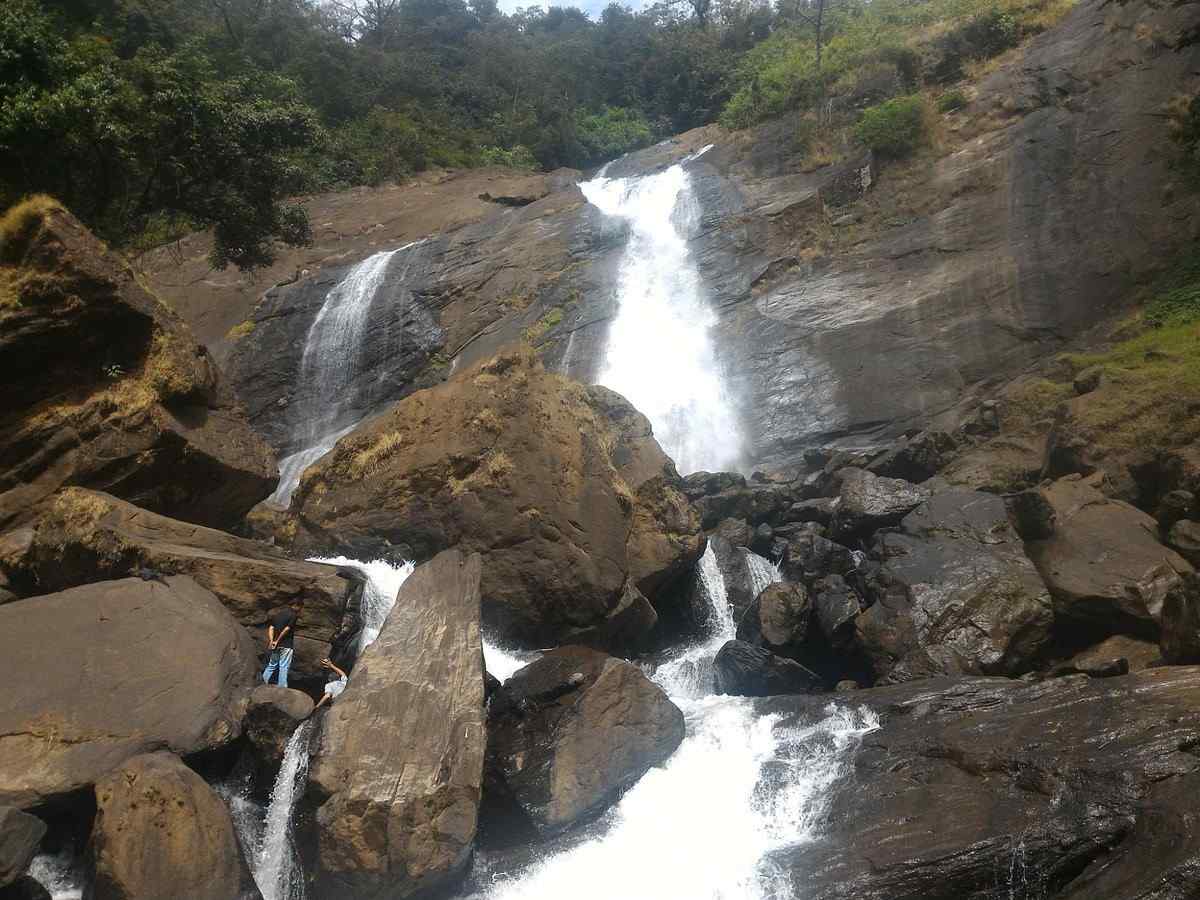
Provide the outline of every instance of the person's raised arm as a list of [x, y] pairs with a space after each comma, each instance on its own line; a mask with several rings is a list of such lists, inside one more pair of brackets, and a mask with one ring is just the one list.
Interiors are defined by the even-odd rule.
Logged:
[[268, 627], [268, 641], [269, 649], [273, 650], [276, 646], [277, 640], [275, 636], [274, 624], [270, 624]]
[[344, 671], [334, 663], [330, 659], [329, 663], [329, 667], [333, 670], [338, 674], [340, 678], [346, 678], [348, 677], [345, 671]]

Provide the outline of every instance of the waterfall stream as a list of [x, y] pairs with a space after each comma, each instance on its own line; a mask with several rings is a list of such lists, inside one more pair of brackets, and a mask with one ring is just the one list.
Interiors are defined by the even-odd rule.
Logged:
[[605, 214], [624, 220], [630, 228], [617, 282], [617, 313], [610, 330], [599, 382], [623, 395], [651, 421], [656, 438], [682, 473], [736, 469], [741, 452], [740, 430], [709, 332], [717, 322], [687, 242], [699, 225], [699, 206], [683, 162], [654, 175], [609, 179], [602, 174], [580, 186], [587, 200]]
[[[670, 900], [781, 900], [794, 896], [790, 880], [765, 861], [771, 852], [802, 843], [815, 837], [833, 784], [846, 773], [852, 747], [879, 723], [871, 711], [830, 703], [822, 719], [805, 727], [782, 727], [777, 716], [759, 716], [751, 699], [714, 695], [712, 661], [720, 647], [736, 633], [723, 578], [710, 547], [697, 567], [698, 586], [710, 604], [709, 633], [702, 641], [680, 650], [658, 667], [653, 677], [685, 714], [685, 740], [662, 767], [648, 771], [601, 820], [597, 836], [557, 854], [548, 855], [518, 873], [491, 873], [493, 884], [471, 900], [554, 900], [566, 896], [582, 900], [607, 900], [621, 896]], [[761, 577], [779, 581], [779, 571], [768, 561], [756, 556], [751, 568]]]

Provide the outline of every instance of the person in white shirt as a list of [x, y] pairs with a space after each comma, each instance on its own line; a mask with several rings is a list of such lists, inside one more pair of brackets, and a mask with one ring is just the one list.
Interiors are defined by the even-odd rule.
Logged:
[[324, 705], [330, 703], [344, 691], [348, 681], [348, 675], [328, 658], [320, 659], [320, 665], [336, 674], [337, 678], [326, 683], [323, 696], [313, 709], [314, 713]]

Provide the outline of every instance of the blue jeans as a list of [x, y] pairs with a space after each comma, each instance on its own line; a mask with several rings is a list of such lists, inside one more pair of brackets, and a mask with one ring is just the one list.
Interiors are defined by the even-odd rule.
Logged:
[[269, 661], [263, 673], [263, 682], [269, 684], [273, 674], [278, 670], [278, 685], [286, 688], [288, 684], [287, 677], [294, 650], [290, 648], [277, 648], [271, 652]]

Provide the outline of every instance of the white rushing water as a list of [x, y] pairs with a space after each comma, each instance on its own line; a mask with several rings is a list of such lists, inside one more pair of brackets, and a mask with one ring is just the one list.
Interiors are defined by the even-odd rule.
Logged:
[[339, 557], [312, 557], [308, 561], [332, 565], [353, 567], [363, 572], [367, 578], [361, 605], [362, 626], [357, 646], [357, 655], [376, 639], [395, 601], [399, 589], [414, 569], [414, 563], [405, 561], [399, 564], [393, 564], [383, 560], [364, 562], [339, 555]]
[[[700, 587], [711, 606], [709, 636], [659, 667], [653, 678], [685, 713], [687, 732], [683, 743], [662, 767], [650, 770], [604, 818], [602, 834], [497, 882], [481, 895], [489, 900], [612, 900], [615, 896], [659, 900], [779, 900], [795, 896], [788, 873], [775, 871], [766, 860], [769, 853], [811, 840], [817, 833], [835, 782], [846, 774], [851, 750], [879, 722], [871, 711], [830, 704], [816, 723], [784, 727], [777, 716], [758, 716], [750, 699], [712, 695], [712, 657], [735, 630], [723, 579], [710, 547], [697, 568]], [[760, 557], [759, 571], [778, 580], [778, 570]]]
[[306, 783], [309, 758], [309, 740], [313, 722], [305, 721], [298, 726], [290, 737], [281, 766], [275, 781], [262, 830], [251, 865], [253, 875], [264, 900], [304, 900], [304, 883], [292, 832], [294, 803], [303, 792]]
[[66, 847], [58, 853], [41, 853], [34, 857], [28, 869], [28, 874], [41, 884], [48, 892], [53, 900], [81, 900], [84, 893], [84, 881], [83, 860], [73, 847]]
[[652, 424], [656, 438], [682, 474], [703, 470], [720, 471], [736, 468], [741, 454], [739, 427], [709, 332], [717, 322], [688, 246], [688, 238], [699, 225], [699, 209], [685, 165], [679, 163], [659, 173], [642, 177], [609, 179], [602, 174], [580, 187], [588, 201], [606, 214], [626, 220], [630, 231], [618, 278], [618, 311], [611, 325], [599, 382], [625, 396]]
[[[392, 250], [378, 253], [353, 266], [343, 279], [330, 290], [307, 333], [295, 389], [297, 397], [293, 404], [292, 416], [295, 444], [301, 448], [280, 460], [280, 480], [268, 503], [286, 509], [304, 470], [331, 450], [337, 440], [357, 424], [357, 420], [346, 421], [353, 381], [360, 372], [363, 346], [372, 307], [397, 254], [407, 255], [424, 241], [417, 241]], [[400, 275], [407, 273], [407, 264]]]

